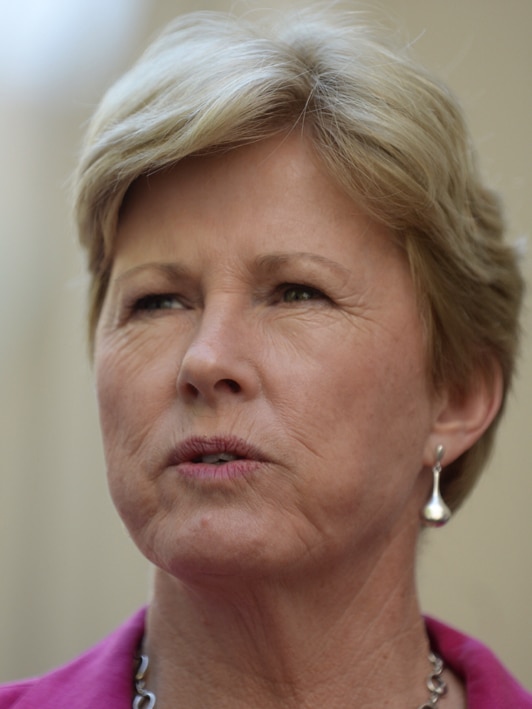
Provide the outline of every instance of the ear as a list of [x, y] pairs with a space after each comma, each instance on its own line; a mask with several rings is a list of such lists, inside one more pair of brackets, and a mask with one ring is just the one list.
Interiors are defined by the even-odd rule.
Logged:
[[503, 397], [503, 378], [499, 363], [494, 361], [485, 369], [472, 379], [466, 391], [453, 396], [447, 391], [443, 391], [435, 407], [434, 420], [424, 453], [424, 465], [434, 466], [436, 447], [441, 444], [445, 450], [443, 464], [447, 466], [475, 444], [492, 422], [500, 409]]

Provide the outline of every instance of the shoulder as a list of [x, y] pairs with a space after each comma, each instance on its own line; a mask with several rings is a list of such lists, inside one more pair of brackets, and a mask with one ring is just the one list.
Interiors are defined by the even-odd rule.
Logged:
[[433, 618], [425, 618], [427, 629], [433, 648], [441, 655], [445, 662], [465, 682], [468, 709], [505, 709], [510, 706], [514, 709], [532, 709], [532, 696], [511, 674], [502, 664], [489, 648], [479, 641], [464, 634]]
[[91, 709], [95, 706], [111, 706], [115, 709], [129, 709], [131, 700], [133, 665], [133, 659], [144, 630], [145, 611], [143, 609], [106, 638], [71, 662], [43, 676], [0, 686], [0, 709], [57, 709], [57, 707], [74, 707], [78, 709]]
[[0, 687], [0, 708], [4, 709], [17, 706], [18, 701], [27, 691], [33, 684], [36, 680], [25, 680], [1, 686]]

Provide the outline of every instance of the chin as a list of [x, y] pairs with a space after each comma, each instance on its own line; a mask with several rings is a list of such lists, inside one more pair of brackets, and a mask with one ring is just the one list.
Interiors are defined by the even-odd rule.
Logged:
[[233, 578], [242, 581], [247, 577], [251, 580], [279, 578], [296, 569], [302, 557], [302, 543], [288, 543], [290, 536], [278, 528], [269, 530], [256, 519], [250, 520], [247, 515], [236, 514], [234, 510], [225, 514], [219, 511], [198, 515], [186, 521], [167, 519], [155, 529], [145, 530], [133, 537], [141, 552], [160, 570], [186, 583], [197, 584], [211, 583], [215, 580], [228, 582]]

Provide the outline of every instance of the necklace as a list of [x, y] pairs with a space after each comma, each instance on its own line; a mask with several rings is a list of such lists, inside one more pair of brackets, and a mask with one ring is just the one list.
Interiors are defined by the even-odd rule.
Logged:
[[134, 678], [135, 691], [135, 695], [132, 707], [135, 709], [154, 709], [156, 702], [156, 695], [146, 689], [145, 676], [149, 666], [149, 656], [142, 654], [137, 659], [138, 663]]
[[426, 682], [426, 686], [429, 692], [429, 700], [419, 707], [419, 709], [435, 709], [440, 698], [445, 695], [447, 688], [446, 682], [443, 677], [444, 665], [441, 658], [431, 651], [427, 657], [432, 665], [432, 671]]
[[[422, 705], [417, 709], [433, 709], [437, 706], [439, 699], [447, 692], [447, 686], [445, 681], [442, 677], [444, 668], [443, 661], [434, 653], [430, 651], [428, 658], [432, 666], [432, 670], [426, 682], [426, 686], [429, 692], [429, 700]], [[145, 677], [149, 666], [149, 659], [148, 655], [141, 654], [137, 659], [138, 664], [134, 677], [135, 696], [132, 705], [133, 709], [154, 709], [156, 702], [156, 695], [152, 692], [146, 689]]]

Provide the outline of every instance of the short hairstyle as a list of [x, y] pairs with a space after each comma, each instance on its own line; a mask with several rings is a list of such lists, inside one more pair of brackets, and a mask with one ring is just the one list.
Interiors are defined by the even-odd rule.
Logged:
[[[312, 9], [255, 21], [222, 13], [202, 12], [180, 16], [157, 38], [131, 70], [108, 91], [91, 121], [75, 178], [76, 215], [81, 243], [87, 251], [91, 279], [89, 328], [91, 343], [107, 289], [120, 207], [128, 188], [139, 177], [168, 167], [189, 156], [238, 147], [302, 125], [331, 177], [375, 218], [395, 231], [408, 257], [427, 334], [427, 358], [433, 387], [446, 386], [457, 397], [473, 386], [478, 377], [490, 377], [498, 364], [503, 374], [505, 398], [514, 372], [519, 336], [519, 313], [523, 287], [514, 251], [503, 242], [503, 222], [498, 197], [481, 183], [470, 141], [459, 106], [447, 88], [418, 65], [402, 50], [379, 38], [357, 13]], [[479, 441], [446, 469], [442, 487], [450, 506], [456, 509], [473, 486], [490, 451], [502, 409]]]

